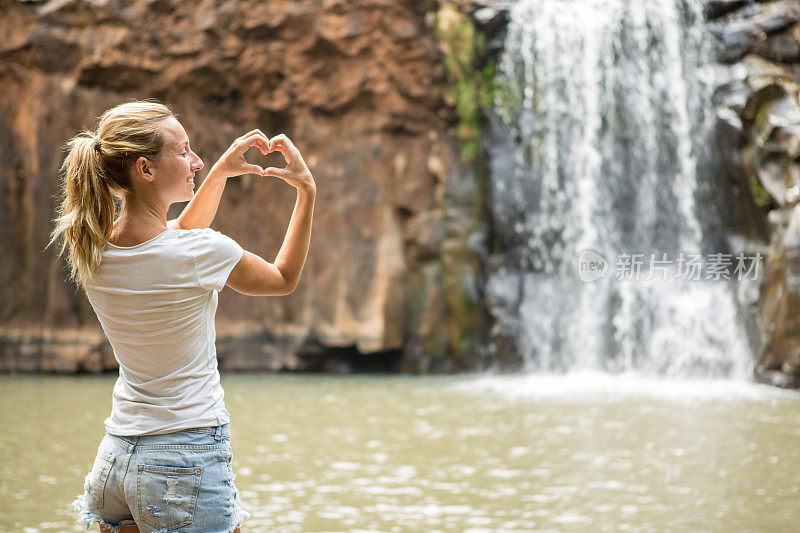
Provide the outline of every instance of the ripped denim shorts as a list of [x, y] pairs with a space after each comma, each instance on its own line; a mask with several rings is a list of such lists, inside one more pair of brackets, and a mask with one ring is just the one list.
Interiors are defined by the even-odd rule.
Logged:
[[228, 423], [217, 427], [188, 429], [160, 435], [128, 436], [104, 435], [91, 471], [86, 477], [84, 494], [79, 495], [73, 503], [73, 508], [79, 515], [77, 522], [88, 530], [93, 523], [98, 522], [116, 532], [122, 526], [137, 524], [141, 533], [170, 532], [233, 532], [250, 514], [240, 507], [239, 494], [234, 484], [234, 475], [231, 465], [230, 428]]

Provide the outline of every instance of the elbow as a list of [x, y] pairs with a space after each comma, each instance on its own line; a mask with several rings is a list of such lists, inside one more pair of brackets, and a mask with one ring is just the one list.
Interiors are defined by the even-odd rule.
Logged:
[[298, 284], [297, 282], [291, 283], [293, 282], [287, 282], [287, 284], [282, 295], [288, 295], [294, 292]]
[[288, 275], [284, 273], [278, 269], [281, 273], [281, 277], [283, 278], [282, 291], [282, 295], [288, 295], [293, 293], [299, 283], [300, 275], [294, 276]]

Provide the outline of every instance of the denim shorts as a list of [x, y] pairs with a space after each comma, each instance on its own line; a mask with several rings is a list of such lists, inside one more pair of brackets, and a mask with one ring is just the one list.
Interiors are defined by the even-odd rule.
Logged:
[[231, 465], [232, 456], [229, 423], [214, 427], [188, 429], [165, 434], [138, 436], [117, 436], [106, 433], [101, 442], [91, 471], [86, 477], [83, 494], [79, 495], [73, 503], [73, 508], [78, 514], [78, 523], [88, 530], [93, 523], [98, 522], [117, 532], [120, 527], [137, 524], [141, 533], [181, 532], [186, 533], [233, 532], [250, 514], [240, 507], [239, 494], [234, 484], [234, 475]]

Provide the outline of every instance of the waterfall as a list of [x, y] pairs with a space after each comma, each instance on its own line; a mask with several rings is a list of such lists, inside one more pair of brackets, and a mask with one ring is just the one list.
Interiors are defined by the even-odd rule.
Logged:
[[[521, 0], [511, 5], [504, 50], [498, 62], [496, 98], [488, 135], [491, 180], [490, 206], [495, 242], [486, 290], [496, 324], [494, 333], [512, 337], [528, 371], [627, 371], [660, 376], [748, 378], [752, 371], [752, 354], [735, 294], [737, 284], [730, 268], [725, 276], [711, 275], [709, 254], [731, 254], [720, 226], [719, 190], [724, 181], [714, 154], [714, 115], [711, 99], [716, 68], [700, 2], [675, 0]], [[632, 256], [642, 263], [637, 278], [627, 279], [625, 266]], [[688, 276], [684, 267], [690, 258], [702, 262], [702, 276]], [[596, 280], [583, 279], [579, 267], [605, 267]], [[737, 257], [723, 257], [736, 267]]]

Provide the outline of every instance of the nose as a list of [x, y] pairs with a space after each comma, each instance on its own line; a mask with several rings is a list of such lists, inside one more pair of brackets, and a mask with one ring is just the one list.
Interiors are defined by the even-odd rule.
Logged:
[[194, 162], [191, 168], [192, 168], [194, 172], [198, 171], [204, 168], [204, 164], [201, 158], [195, 154], [194, 153], [195, 158]]

